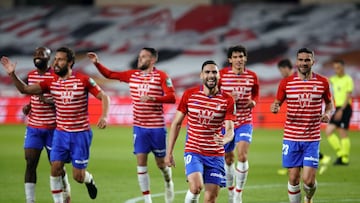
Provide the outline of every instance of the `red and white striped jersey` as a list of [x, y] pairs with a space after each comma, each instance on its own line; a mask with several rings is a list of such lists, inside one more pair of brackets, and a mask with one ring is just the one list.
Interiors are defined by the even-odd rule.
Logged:
[[[45, 128], [54, 129], [56, 126], [56, 117], [55, 106], [52, 104], [48, 104], [40, 100], [40, 99], [39, 95], [31, 95], [30, 99], [30, 103], [31, 109], [28, 115], [28, 126], [30, 126], [36, 128]], [[31, 85], [39, 83], [44, 80], [47, 79], [51, 79], [54, 77], [53, 73], [49, 70], [43, 74], [40, 74], [37, 69], [33, 70], [28, 73], [28, 85]], [[48, 93], [41, 94], [45, 99], [49, 99], [52, 100], [52, 96]]]
[[280, 82], [276, 98], [282, 103], [286, 100], [287, 106], [287, 115], [284, 130], [284, 139], [294, 141], [317, 141], [321, 139], [320, 134], [320, 130], [323, 100], [327, 103], [331, 101], [331, 95], [328, 79], [316, 73], [312, 73], [312, 78], [309, 80], [302, 80], [296, 72], [291, 76], [285, 78]]
[[237, 128], [244, 124], [252, 124], [252, 108], [244, 107], [248, 102], [250, 98], [251, 99], [257, 102], [259, 95], [259, 85], [258, 78], [255, 72], [245, 69], [244, 73], [240, 74], [236, 74], [233, 72], [231, 67], [226, 67], [220, 70], [220, 77], [219, 86], [221, 90], [233, 96], [235, 100], [236, 104], [236, 113], [237, 119], [235, 123], [235, 128]]
[[78, 73], [73, 73], [68, 79], [64, 80], [60, 79], [57, 75], [52, 79], [45, 80], [39, 84], [44, 92], [50, 92], [55, 102], [56, 108], [56, 117], [57, 129], [62, 130], [68, 132], [76, 132], [88, 130], [90, 129], [89, 123], [88, 110], [88, 94], [89, 92], [96, 97], [101, 90], [99, 86], [95, 82], [93, 79], [85, 75]]
[[[119, 80], [119, 81], [128, 83], [130, 88], [130, 94], [132, 99], [133, 109], [134, 126], [146, 128], [161, 128], [165, 126], [165, 120], [163, 110], [163, 103], [175, 103], [175, 91], [171, 80], [166, 73], [162, 71], [155, 68], [149, 73], [145, 73], [140, 70], [131, 70], [123, 71], [119, 72], [111, 71], [107, 68], [101, 64], [97, 63], [95, 64], [98, 69], [106, 78]], [[156, 98], [156, 101], [141, 102], [140, 97], [145, 95]]]
[[185, 91], [179, 104], [177, 110], [187, 115], [187, 137], [185, 147], [185, 152], [193, 152], [208, 156], [224, 156], [224, 147], [217, 144], [214, 140], [214, 135], [216, 134], [221, 135], [221, 130], [225, 120], [230, 120], [234, 121], [236, 120], [234, 99], [229, 94], [220, 91], [219, 93], [212, 97], [205, 95], [203, 91], [203, 86], [202, 86], [189, 89]]

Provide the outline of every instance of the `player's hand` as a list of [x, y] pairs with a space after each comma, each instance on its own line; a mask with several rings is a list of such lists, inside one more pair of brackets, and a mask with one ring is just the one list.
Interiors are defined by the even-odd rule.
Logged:
[[176, 166], [174, 158], [172, 154], [167, 154], [165, 158], [165, 162], [166, 166], [171, 167], [175, 167]]
[[102, 117], [101, 117], [98, 122], [97, 125], [98, 128], [101, 129], [105, 129], [107, 125], [107, 121], [106, 118]]
[[2, 57], [1, 58], [1, 63], [3, 66], [5, 70], [8, 74], [14, 73], [15, 71], [16, 63], [13, 63], [8, 57], [4, 56]]
[[93, 62], [91, 63], [99, 63], [99, 59], [96, 53], [92, 52], [88, 52], [87, 54], [88, 58]]
[[330, 115], [327, 113], [326, 113], [322, 115], [321, 118], [321, 122], [326, 123], [328, 123], [330, 120]]
[[245, 108], [251, 108], [255, 107], [256, 103], [255, 101], [249, 98], [248, 102], [245, 104]]
[[23, 114], [27, 116], [29, 113], [31, 109], [31, 105], [29, 104], [27, 104], [23, 106], [22, 110]]
[[141, 95], [140, 100], [141, 102], [154, 101], [154, 98], [146, 95], [142, 96]]
[[216, 133], [214, 136], [214, 140], [216, 144], [223, 146], [225, 142], [224, 141], [224, 137], [219, 135], [219, 134]]
[[275, 102], [273, 104], [272, 102], [270, 109], [272, 113], [278, 113], [279, 109], [280, 111], [280, 107], [279, 103]]

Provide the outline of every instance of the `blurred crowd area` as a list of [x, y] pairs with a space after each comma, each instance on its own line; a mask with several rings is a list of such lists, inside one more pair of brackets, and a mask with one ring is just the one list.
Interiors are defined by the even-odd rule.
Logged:
[[[226, 51], [228, 47], [239, 44], [248, 48], [248, 68], [253, 70], [258, 74], [260, 82], [260, 94], [265, 97], [274, 95], [281, 76], [277, 70], [277, 62], [283, 58], [290, 58], [294, 64], [298, 48], [307, 47], [314, 50], [316, 62], [314, 70], [326, 76], [333, 75], [331, 60], [341, 58], [346, 62], [346, 71], [353, 77], [355, 84], [354, 98], [360, 96], [360, 61], [358, 57], [360, 53], [360, 5], [355, 3], [315, 4], [301, 4], [296, 1], [282, 1], [270, 2], [252, 1], [213, 1], [204, 5], [200, 0], [198, 4], [139, 4], [121, 4], [125, 1], [115, 1], [116, 5], [99, 5], [99, 2], [85, 1], [78, 3], [83, 5], [39, 5], [25, 1], [11, 1], [23, 6], [0, 7], [0, 54], [8, 56], [17, 63], [17, 71], [21, 77], [25, 78], [28, 71], [33, 69], [32, 55], [35, 47], [46, 46], [54, 51], [61, 46], [68, 46], [74, 49], [77, 54], [74, 70], [86, 73], [95, 79], [110, 95], [126, 96], [130, 93], [126, 84], [104, 79], [85, 56], [88, 51], [95, 51], [103, 64], [114, 70], [124, 70], [136, 67], [137, 54], [142, 47], [155, 47], [159, 52], [158, 68], [166, 71], [172, 79], [179, 96], [185, 89], [199, 83], [199, 72], [204, 61], [210, 59], [214, 60], [222, 67], [227, 66]], [[4, 71], [0, 71], [0, 97], [20, 96]]]

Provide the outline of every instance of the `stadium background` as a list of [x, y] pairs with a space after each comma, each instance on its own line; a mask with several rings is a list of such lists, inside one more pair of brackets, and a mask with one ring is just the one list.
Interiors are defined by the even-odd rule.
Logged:
[[[159, 60], [157, 67], [168, 72], [174, 83], [178, 99], [186, 88], [199, 83], [198, 78], [201, 64], [204, 60], [213, 59], [222, 65], [226, 65], [226, 48], [236, 44], [247, 46], [249, 53], [248, 67], [259, 75], [261, 96], [254, 113], [255, 136], [250, 155], [252, 171], [249, 177], [249, 192], [247, 197], [250, 202], [286, 202], [286, 194], [282, 188], [286, 178], [276, 176], [275, 171], [280, 165], [281, 130], [285, 109], [276, 118], [268, 111], [280, 78], [276, 65], [281, 58], [289, 57], [294, 63], [297, 49], [307, 47], [314, 49], [316, 54], [315, 71], [327, 76], [333, 74], [330, 63], [332, 59], [341, 58], [347, 62], [347, 71], [355, 80], [354, 109], [351, 126], [351, 135], [353, 139], [352, 162], [348, 168], [331, 168], [326, 176], [319, 177], [322, 183], [316, 198], [323, 202], [360, 202], [358, 191], [360, 181], [356, 172], [360, 170], [360, 159], [355, 155], [360, 153], [356, 146], [360, 143], [359, 135], [360, 123], [360, 59], [360, 7], [357, 0], [344, 1], [326, 0], [281, 1], [191, 0], [114, 1], [106, 0], [99, 1], [75, 0], [53, 1], [31, 0], [1, 0], [0, 5], [0, 56], [5, 55], [16, 61], [18, 65], [17, 71], [24, 79], [27, 72], [32, 69], [32, 51], [39, 46], [47, 46], [53, 50], [66, 44], [77, 52], [75, 70], [91, 75], [111, 96], [112, 102], [109, 122], [114, 125], [104, 131], [95, 130], [91, 170], [97, 174], [97, 181], [103, 188], [112, 187], [104, 192], [109, 197], [99, 196], [98, 202], [123, 202], [139, 195], [135, 174], [126, 172], [134, 171], [135, 163], [132, 153], [131, 138], [131, 130], [128, 126], [132, 123], [131, 102], [128, 96], [128, 85], [104, 79], [86, 58], [84, 53], [95, 50], [104, 64], [115, 70], [125, 70], [134, 67], [139, 49], [145, 46], [156, 47], [159, 51]], [[0, 202], [21, 202], [23, 194], [22, 180], [24, 168], [22, 145], [25, 119], [21, 112], [22, 105], [28, 102], [29, 98], [18, 93], [5, 72], [0, 70], [0, 180], [0, 188], [6, 188], [0, 191]], [[48, 166], [43, 156], [39, 169], [39, 186], [37, 191], [39, 202], [50, 202], [48, 183]], [[178, 145], [177, 150], [176, 189], [186, 189], [181, 161], [182, 148]], [[162, 193], [162, 180], [154, 166], [150, 165], [153, 191]], [[76, 202], [88, 202], [88, 198], [82, 186], [72, 181]], [[91, 97], [89, 107], [91, 123], [95, 123], [99, 113], [100, 103]], [[165, 105], [166, 121], [170, 122], [176, 109], [176, 105]], [[327, 153], [332, 153], [326, 142], [322, 146], [322, 150]], [[259, 184], [264, 186], [266, 192], [253, 188]], [[182, 201], [182, 196], [177, 198], [177, 203]], [[227, 194], [223, 190], [221, 196]], [[125, 147], [120, 143], [127, 143]]]
[[[228, 1], [233, 4], [224, 4], [225, 1], [207, 2], [203, 0], [195, 1], [190, 4], [185, 1], [162, 1], [168, 4], [159, 4], [159, 0], [152, 4], [150, 0], [134, 4], [129, 1], [95, 1], [73, 1], [72, 4], [97, 4], [97, 6], [71, 5], [66, 1], [51, 1], [53, 5], [47, 1], [13, 1], [17, 6], [0, 8], [0, 27], [1, 31], [0, 54], [9, 56], [18, 63], [18, 73], [24, 78], [29, 70], [33, 68], [31, 61], [33, 50], [38, 46], [47, 46], [53, 50], [65, 44], [76, 50], [77, 56], [75, 70], [89, 74], [113, 97], [110, 124], [131, 124], [131, 111], [129, 105], [127, 84], [104, 79], [84, 55], [89, 51], [96, 51], [103, 63], [114, 70], [123, 70], [135, 67], [138, 50], [145, 46], [156, 47], [159, 51], [159, 60], [157, 67], [168, 72], [180, 97], [184, 89], [199, 83], [198, 77], [200, 66], [205, 59], [212, 59], [222, 66], [226, 66], [226, 48], [236, 44], [242, 44], [249, 49], [248, 67], [258, 74], [260, 81], [260, 102], [256, 109], [255, 126], [280, 127], [282, 120], [276, 119], [268, 111], [268, 106], [274, 95], [280, 78], [275, 64], [282, 58], [289, 57], [294, 63], [297, 50], [302, 47], [314, 48], [316, 55], [316, 63], [314, 70], [326, 76], [333, 74], [330, 61], [337, 57], [346, 60], [347, 72], [353, 76], [355, 82], [354, 101], [354, 114], [351, 125], [351, 129], [359, 129], [360, 65], [358, 58], [360, 45], [359, 4], [353, 3], [311, 4], [292, 1], [284, 3], [265, 1], [246, 1], [236, 4], [237, 1]], [[0, 123], [22, 123], [21, 108], [24, 95], [19, 94], [4, 71], [0, 71], [0, 110]], [[98, 112], [95, 105], [90, 105], [91, 114]], [[170, 105], [168, 115], [174, 112], [176, 107]], [[280, 121], [271, 125], [268, 121], [275, 120]]]

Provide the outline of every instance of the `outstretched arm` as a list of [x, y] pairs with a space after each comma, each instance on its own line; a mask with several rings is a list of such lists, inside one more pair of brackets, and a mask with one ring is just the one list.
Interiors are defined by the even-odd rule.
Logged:
[[130, 78], [129, 72], [125, 71], [121, 72], [116, 71], [112, 71], [102, 64], [100, 62], [99, 58], [96, 53], [92, 52], [88, 52], [87, 55], [88, 57], [92, 62], [101, 74], [105, 77], [109, 79], [115, 79], [119, 80], [123, 82], [129, 82], [129, 78]]
[[16, 87], [21, 93], [26, 94], [38, 94], [42, 93], [42, 90], [39, 84], [29, 85], [28, 85], [18, 77], [15, 73], [16, 63], [12, 62], [8, 57], [3, 56], [1, 59], [1, 63], [3, 67], [6, 71], [14, 83]]

